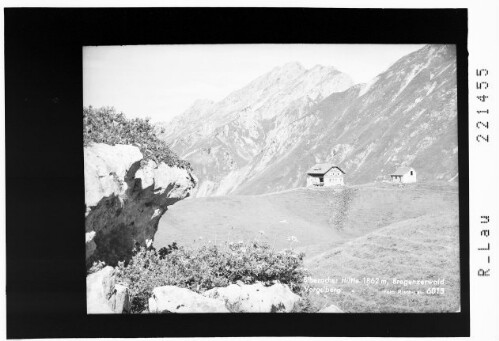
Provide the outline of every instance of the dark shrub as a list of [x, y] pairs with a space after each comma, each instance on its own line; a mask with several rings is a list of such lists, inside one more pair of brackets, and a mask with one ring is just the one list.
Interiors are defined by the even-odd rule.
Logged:
[[177, 155], [170, 149], [166, 143], [158, 138], [154, 132], [154, 126], [146, 119], [135, 118], [133, 119], [127, 119], [123, 113], [116, 113], [115, 109], [111, 107], [104, 107], [96, 109], [90, 106], [83, 108], [83, 126], [84, 146], [88, 146], [92, 143], [104, 143], [112, 145], [119, 144], [127, 144], [137, 146], [143, 154], [145, 160], [154, 160], [158, 165], [161, 161], [170, 166], [175, 166], [186, 169], [191, 169], [190, 164], [186, 161], [179, 159]]
[[251, 284], [258, 281], [270, 285], [276, 281], [286, 284], [296, 293], [300, 293], [302, 289], [301, 285], [306, 272], [303, 268], [303, 253], [298, 254], [289, 249], [277, 252], [267, 244], [259, 242], [249, 242], [247, 243], [230, 243], [222, 245], [208, 245], [195, 249], [180, 247], [175, 243], [157, 252], [152, 249], [148, 250], [144, 248], [138, 249], [127, 266], [121, 262], [118, 267], [118, 279], [126, 283], [129, 287], [132, 298], [132, 311], [137, 313], [147, 309], [147, 301], [155, 287], [170, 285], [187, 288], [196, 292], [203, 292], [212, 288], [225, 286], [240, 281], [246, 284]]
[[169, 245], [166, 247], [161, 248], [158, 252], [160, 259], [163, 259], [169, 254], [176, 250], [178, 250], [178, 246], [176, 242], [173, 242], [173, 243]]

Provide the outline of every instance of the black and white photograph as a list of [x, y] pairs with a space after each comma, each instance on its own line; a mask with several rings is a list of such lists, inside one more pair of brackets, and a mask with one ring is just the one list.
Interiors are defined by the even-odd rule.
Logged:
[[452, 44], [262, 44], [194, 45], [83, 46], [83, 127], [85, 182], [85, 221], [87, 314], [205, 313], [460, 313], [459, 202], [456, 49]]
[[6, 318], [0, 318], [0, 328], [8, 339], [173, 338], [301, 338], [334, 337], [342, 340], [395, 338], [493, 341], [498, 337], [497, 238], [498, 167], [497, 116], [498, 5], [490, 0], [426, 2], [381, 0], [348, 2], [342, 0], [244, 1], [209, 0], [75, 1], [68, 4], [59, 0], [5, 0], [2, 23], [5, 119], [0, 121], [5, 143], [0, 148], [0, 192], [6, 203], [0, 206], [0, 220], [5, 220], [5, 233], [1, 233], [0, 284], [6, 289], [0, 300]]

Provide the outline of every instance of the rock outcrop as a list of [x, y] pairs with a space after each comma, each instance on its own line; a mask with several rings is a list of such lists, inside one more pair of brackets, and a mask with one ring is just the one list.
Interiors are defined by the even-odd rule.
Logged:
[[149, 312], [152, 313], [228, 313], [229, 311], [225, 306], [225, 302], [203, 296], [188, 289], [171, 286], [154, 287], [152, 296], [149, 299]]
[[225, 303], [225, 306], [232, 312], [291, 312], [296, 304], [300, 301], [300, 297], [292, 292], [287, 285], [277, 283], [267, 287], [260, 283], [256, 283], [251, 285], [246, 285], [232, 284], [226, 287], [222, 287], [214, 288], [205, 292], [204, 296], [219, 300]]
[[176, 167], [171, 167], [163, 163], [157, 164], [153, 161], [145, 161], [138, 147], [127, 145], [111, 145], [96, 143], [84, 149], [86, 221], [86, 259], [88, 268], [94, 261], [100, 260], [113, 267], [119, 261], [127, 259], [136, 245], [149, 246], [153, 240], [159, 220], [169, 206], [182, 199], [187, 197], [196, 184], [196, 179], [188, 170]]
[[89, 275], [86, 277], [87, 285], [87, 314], [111, 314], [115, 313], [120, 314], [130, 312], [130, 300], [128, 288], [121, 284], [117, 283], [114, 274], [114, 270], [110, 265], [94, 273]]

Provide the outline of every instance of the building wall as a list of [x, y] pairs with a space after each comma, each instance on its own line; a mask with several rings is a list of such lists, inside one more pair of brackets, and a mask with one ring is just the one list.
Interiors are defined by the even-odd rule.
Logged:
[[402, 178], [401, 182], [404, 183], [412, 183], [416, 182], [416, 172], [413, 170], [412, 169], [413, 175], [410, 174], [410, 172], [407, 173], [402, 176]]
[[[410, 171], [405, 174], [401, 176], [391, 176], [392, 182], [409, 183], [413, 183], [417, 181], [416, 178], [416, 171], [414, 170], [412, 170]], [[411, 171], [412, 171], [413, 174], [411, 176]]]
[[334, 168], [329, 171], [329, 172], [325, 174], [324, 179], [324, 186], [333, 186], [344, 185], [343, 174], [339, 169], [335, 168]]

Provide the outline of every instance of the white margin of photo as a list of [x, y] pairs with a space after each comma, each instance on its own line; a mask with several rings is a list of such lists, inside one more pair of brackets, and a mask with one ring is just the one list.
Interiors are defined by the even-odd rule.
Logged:
[[[204, 0], [74, 0], [3, 0], [2, 9], [8, 7], [275, 7], [348, 8], [468, 8], [469, 94], [469, 160], [470, 192], [470, 280], [471, 338], [459, 338], [479, 341], [499, 340], [499, 269], [497, 265], [499, 261], [499, 177], [499, 149], [498, 110], [499, 62], [499, 2], [495, 0], [452, 1], [448, 0], [407, 0], [401, 1], [391, 0]], [[0, 151], [0, 246], [0, 287], [6, 288], [5, 221], [5, 127], [4, 34], [3, 10], [0, 22], [1, 49], [0, 54], [1, 72], [1, 87], [0, 102], [1, 106], [0, 131], [1, 144]], [[475, 89], [476, 78], [475, 73], [477, 68], [487, 68], [490, 72], [488, 78], [491, 89], [487, 101], [490, 112], [488, 116], [490, 141], [487, 145], [476, 143], [477, 119], [476, 110], [484, 109], [476, 99], [477, 93]], [[480, 217], [485, 214], [491, 216], [489, 242], [491, 246], [491, 276], [487, 278], [477, 276], [478, 269], [484, 266], [483, 256], [476, 250], [484, 246], [484, 238], [479, 235], [481, 230]], [[5, 293], [0, 298], [0, 339], [6, 338], [6, 306]], [[262, 340], [262, 338], [210, 338], [225, 340]], [[330, 338], [295, 337], [295, 340], [325, 340]], [[450, 341], [458, 338], [420, 338], [422, 340], [441, 340]], [[357, 340], [379, 340], [383, 338], [353, 338]], [[265, 340], [282, 340], [287, 338], [272, 337]], [[417, 338], [395, 338], [399, 340], [420, 340]], [[342, 337], [335, 340], [347, 340], [352, 338]], [[185, 338], [172, 338], [168, 340], [185, 340]], [[193, 338], [199, 340], [207, 340], [207, 338]]]

